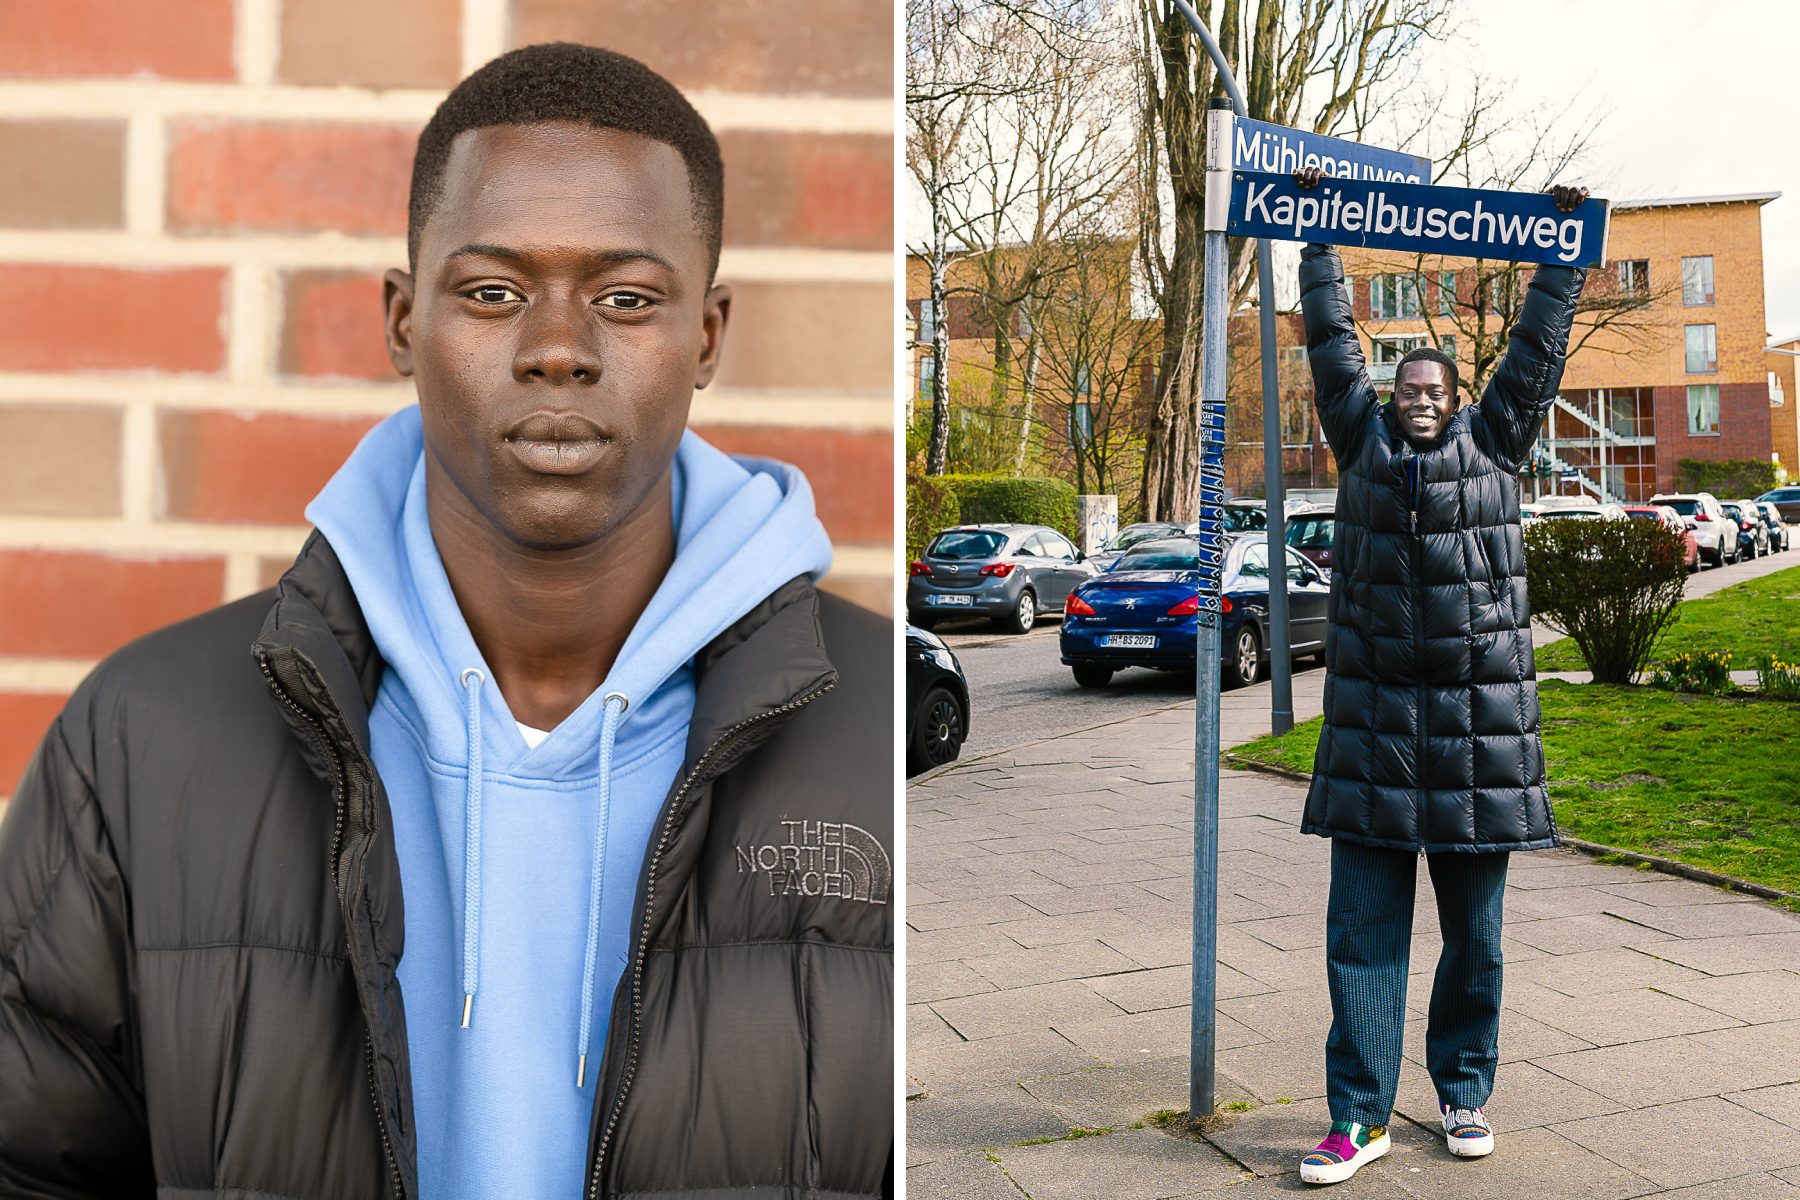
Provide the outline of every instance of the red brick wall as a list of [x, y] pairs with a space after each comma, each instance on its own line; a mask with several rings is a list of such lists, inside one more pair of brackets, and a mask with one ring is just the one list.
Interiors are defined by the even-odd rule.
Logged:
[[732, 336], [719, 382], [696, 397], [694, 424], [727, 449], [786, 458], [808, 471], [839, 554], [831, 585], [881, 610], [891, 608], [893, 303], [892, 6], [855, 0], [739, 0], [692, 21], [651, 0], [0, 0], [0, 268], [12, 284], [0, 292], [0, 804], [56, 710], [97, 658], [145, 631], [268, 585], [304, 540], [303, 506], [369, 426], [413, 398], [386, 362], [379, 316], [380, 271], [405, 262], [406, 197], [414, 138], [448, 88], [472, 68], [511, 47], [555, 38], [593, 42], [638, 56], [685, 88], [718, 132], [726, 161], [728, 203], [721, 277], [735, 288]]
[[[1676, 490], [1678, 466], [1680, 459], [1769, 461], [1772, 445], [1767, 384], [1763, 383], [1720, 383], [1719, 430], [1717, 436], [1689, 435], [1686, 385], [1654, 388], [1655, 419], [1657, 434], [1657, 488], [1663, 491]], [[1719, 496], [1721, 500], [1749, 498]]]

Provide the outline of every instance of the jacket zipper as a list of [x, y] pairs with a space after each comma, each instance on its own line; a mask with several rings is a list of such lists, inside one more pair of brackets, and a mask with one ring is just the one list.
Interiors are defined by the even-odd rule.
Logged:
[[1419, 535], [1418, 469], [1419, 455], [1409, 447], [1405, 453], [1409, 487], [1409, 508], [1414, 585], [1417, 590], [1414, 611], [1415, 671], [1418, 672], [1416, 758], [1419, 781], [1418, 785], [1420, 853], [1424, 855], [1424, 847], [1429, 844], [1429, 821], [1427, 789], [1425, 785], [1427, 766], [1427, 741], [1425, 725], [1428, 699], [1423, 673], [1423, 643], [1422, 630], [1425, 596], [1422, 581], [1422, 545]]
[[685, 815], [684, 804], [691, 789], [706, 778], [706, 768], [744, 731], [762, 722], [799, 709], [835, 687], [834, 681], [795, 698], [777, 708], [742, 721], [731, 727], [716, 739], [696, 762], [671, 804], [644, 876], [646, 903], [632, 966], [632, 1004], [626, 1063], [619, 1090], [610, 1109], [605, 1129], [589, 1171], [588, 1200], [597, 1200], [600, 1192], [603, 1165], [635, 1074], [640, 1033], [643, 972], [652, 922], [655, 875], [673, 833]]
[[[267, 654], [258, 654], [258, 661], [270, 689], [285, 705], [301, 716], [312, 730], [321, 754], [332, 763], [335, 813], [332, 845], [329, 866], [341, 912], [348, 912], [347, 884], [338, 866], [347, 818], [347, 800], [342, 759], [333, 746], [321, 722], [309, 711], [297, 703], [274, 674]], [[405, 1197], [403, 1179], [392, 1145], [380, 1099], [374, 1066], [372, 1033], [365, 1029], [365, 1073], [382, 1143], [384, 1157], [396, 1197]]]

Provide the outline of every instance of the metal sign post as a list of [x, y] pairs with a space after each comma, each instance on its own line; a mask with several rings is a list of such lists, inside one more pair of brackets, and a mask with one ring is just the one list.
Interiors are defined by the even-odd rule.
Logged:
[[[1220, 565], [1201, 561], [1196, 668], [1193, 942], [1190, 1047], [1190, 1116], [1209, 1116], [1215, 1108], [1216, 940], [1220, 734]], [[1231, 110], [1225, 98], [1215, 98], [1209, 107], [1203, 275], [1199, 538], [1203, 550], [1211, 538], [1223, 545], [1224, 438], [1227, 380], [1228, 254], [1223, 219], [1215, 220], [1214, 195], [1229, 195]]]

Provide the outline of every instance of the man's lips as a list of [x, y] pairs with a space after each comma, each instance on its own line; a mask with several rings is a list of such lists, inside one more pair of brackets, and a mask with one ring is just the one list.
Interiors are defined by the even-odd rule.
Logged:
[[595, 422], [577, 413], [539, 411], [531, 414], [514, 425], [504, 436], [506, 446], [527, 469], [543, 474], [560, 475], [579, 475], [592, 468], [610, 443], [610, 439]]

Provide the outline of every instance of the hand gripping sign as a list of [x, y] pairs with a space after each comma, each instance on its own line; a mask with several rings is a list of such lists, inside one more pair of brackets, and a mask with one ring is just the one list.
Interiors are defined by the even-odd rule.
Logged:
[[1610, 207], [1608, 201], [1590, 197], [1569, 213], [1560, 212], [1549, 194], [1453, 188], [1379, 180], [1323, 178], [1317, 187], [1303, 190], [1290, 175], [1233, 170], [1226, 231], [1234, 235], [1528, 263], [1586, 267], [1604, 263]]

